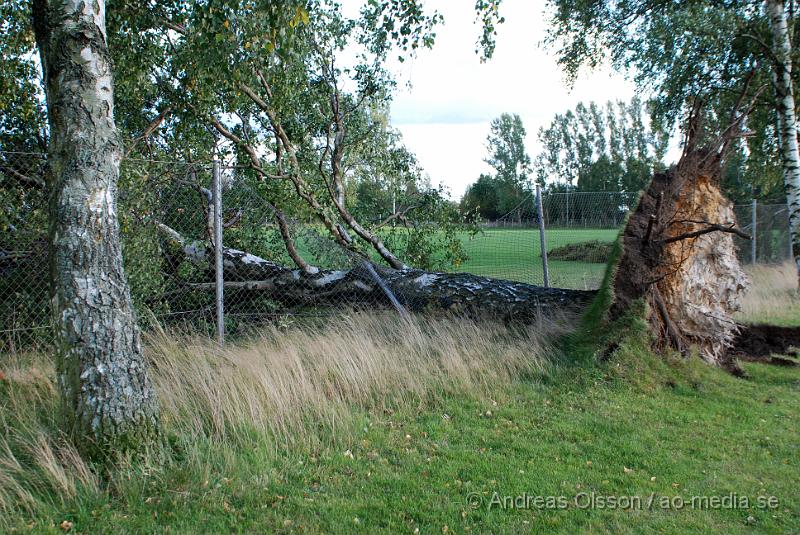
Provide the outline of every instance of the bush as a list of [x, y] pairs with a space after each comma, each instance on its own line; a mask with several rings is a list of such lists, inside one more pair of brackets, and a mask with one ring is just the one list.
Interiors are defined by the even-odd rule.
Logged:
[[554, 248], [548, 252], [548, 258], [552, 260], [577, 261], [595, 263], [604, 263], [609, 259], [613, 244], [610, 242], [604, 242], [597, 240], [592, 241], [573, 243]]

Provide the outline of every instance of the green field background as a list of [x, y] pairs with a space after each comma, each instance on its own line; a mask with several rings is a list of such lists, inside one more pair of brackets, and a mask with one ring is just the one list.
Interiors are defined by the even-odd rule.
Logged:
[[[457, 270], [461, 271], [491, 277], [537, 284], [543, 284], [543, 273], [539, 232], [535, 229], [485, 229], [474, 236], [464, 235], [463, 243], [469, 257]], [[605, 263], [600, 263], [548, 260], [550, 285], [556, 287], [583, 289], [597, 289], [605, 272]], [[619, 229], [576, 229], [554, 229], [546, 231], [546, 247], [548, 251], [569, 244], [594, 240], [613, 242], [618, 234]]]
[[[474, 234], [465, 231], [459, 235], [468, 259], [457, 266], [449, 266], [445, 271], [470, 273], [483, 276], [542, 285], [544, 281], [539, 232], [536, 228], [485, 228]], [[555, 260], [551, 258], [548, 263], [550, 287], [582, 289], [595, 289], [599, 287], [605, 271], [605, 263]], [[614, 242], [620, 230], [605, 228], [577, 228], [559, 229], [546, 229], [546, 247], [548, 252], [565, 245], [592, 241]], [[319, 257], [306, 238], [301, 237], [297, 241], [298, 248], [303, 256], [320, 265], [334, 268], [327, 259]], [[374, 261], [381, 262], [377, 252], [369, 251]], [[317, 230], [317, 234], [323, 234], [322, 230]]]

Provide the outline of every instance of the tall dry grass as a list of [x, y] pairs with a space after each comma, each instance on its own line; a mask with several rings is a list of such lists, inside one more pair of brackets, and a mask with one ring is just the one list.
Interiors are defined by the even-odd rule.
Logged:
[[19, 509], [33, 511], [45, 500], [52, 499], [60, 500], [74, 498], [82, 487], [95, 492], [98, 488], [98, 478], [66, 437], [60, 432], [58, 424], [58, 403], [54, 380], [54, 368], [45, 355], [10, 354], [3, 356], [0, 366], [3, 376], [1, 385], [0, 420], [0, 511], [3, 515]]
[[742, 300], [742, 306], [735, 319], [743, 322], [752, 323], [772, 323], [790, 325], [800, 325], [800, 294], [798, 288], [796, 268], [790, 261], [781, 265], [771, 266], [760, 265], [747, 267], [746, 271], [751, 280], [751, 285]]
[[256, 338], [221, 350], [207, 340], [181, 339], [162, 334], [150, 341], [149, 353], [160, 398], [163, 418], [183, 433], [226, 436], [239, 431], [259, 430], [287, 443], [312, 438], [320, 429], [333, 430], [355, 409], [383, 409], [411, 403], [420, 404], [455, 391], [488, 394], [500, 384], [524, 376], [544, 373], [547, 366], [548, 338], [563, 332], [562, 323], [543, 319], [536, 325], [512, 333], [502, 325], [458, 320], [424, 320], [400, 321], [395, 315], [361, 315], [333, 318], [321, 326], [283, 329], [268, 327]]
[[[146, 348], [161, 405], [164, 431], [188, 444], [211, 442], [232, 451], [238, 438], [273, 441], [275, 448], [298, 443], [317, 444], [345, 434], [358, 410], [393, 410], [406, 406], [424, 406], [457, 392], [489, 397], [505, 384], [521, 377], [544, 374], [548, 370], [549, 340], [565, 331], [565, 321], [542, 320], [526, 329], [510, 329], [498, 324], [455, 320], [423, 320], [401, 321], [393, 314], [333, 317], [317, 326], [267, 327], [257, 336], [219, 349], [212, 340], [159, 333], [148, 338]], [[19, 509], [32, 511], [56, 500], [70, 499], [83, 490], [97, 492], [101, 482], [58, 429], [58, 402], [53, 366], [46, 354], [6, 355], [0, 362], [0, 427], [0, 514]], [[137, 484], [136, 468], [113, 474], [109, 485]], [[164, 451], [153, 451], [153, 462], [139, 461], [139, 466], [161, 467]], [[180, 462], [194, 462], [203, 470], [209, 470], [205, 452]]]

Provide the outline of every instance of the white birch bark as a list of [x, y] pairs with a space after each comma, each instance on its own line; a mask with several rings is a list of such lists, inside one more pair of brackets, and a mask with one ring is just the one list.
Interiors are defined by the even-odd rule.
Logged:
[[[375, 266], [375, 270], [401, 303], [412, 311], [442, 311], [479, 318], [490, 318], [500, 321], [533, 322], [544, 313], [577, 313], [584, 309], [595, 296], [597, 292], [543, 287], [519, 282], [495, 279], [464, 273], [441, 273], [410, 269], [398, 269]], [[333, 304], [346, 305], [364, 304], [373, 308], [380, 303], [388, 304], [384, 293], [370, 274], [362, 267], [345, 270], [319, 270], [315, 275], [308, 275], [299, 269], [292, 269], [240, 250], [223, 248], [223, 260], [226, 288], [259, 293], [281, 302], [288, 306]], [[211, 244], [203, 240], [195, 241], [186, 238], [167, 225], [159, 224], [158, 229], [164, 238], [170, 254], [179, 254], [200, 265], [208, 265], [213, 251]], [[213, 292], [215, 283], [187, 283], [187, 287]]]
[[765, 5], [773, 37], [773, 50], [775, 57], [777, 105], [778, 122], [781, 130], [780, 134], [784, 181], [788, 204], [793, 256], [800, 281], [800, 151], [798, 147], [797, 127], [791, 70], [791, 41], [783, 2], [779, 0], [766, 0]]
[[117, 187], [121, 150], [113, 115], [113, 84], [111, 63], [106, 40], [104, 0], [35, 0], [33, 4], [34, 27], [44, 73], [50, 132], [47, 186], [50, 192], [50, 263], [57, 344], [56, 357], [58, 380], [71, 430], [85, 452], [104, 456], [120, 448], [135, 447], [140, 440], [155, 430], [157, 423], [157, 402], [148, 374], [123, 266], [116, 209]]

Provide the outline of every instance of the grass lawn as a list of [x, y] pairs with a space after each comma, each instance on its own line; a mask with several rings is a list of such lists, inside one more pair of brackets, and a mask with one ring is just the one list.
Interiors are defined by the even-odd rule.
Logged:
[[[274, 327], [258, 340], [220, 352], [210, 340], [150, 340], [149, 347], [167, 442], [99, 477], [90, 472], [58, 430], [54, 371], [46, 355], [2, 355], [0, 370], [0, 533], [623, 533], [800, 533], [800, 454], [800, 369], [744, 363], [748, 377], [741, 380], [692, 358], [653, 355], [638, 322], [624, 326], [629, 334], [606, 364], [594, 359], [592, 336], [566, 336], [555, 349], [540, 333], [561, 330], [555, 325], [537, 325], [523, 331], [509, 331], [502, 325], [431, 321], [410, 328], [391, 315], [331, 319], [317, 327]], [[798, 295], [790, 290], [796, 273], [789, 265], [750, 271], [756, 290], [745, 298], [744, 318], [800, 326]]]
[[[175, 463], [166, 469], [132, 477], [122, 495], [90, 494], [57, 506], [31, 519], [21, 515], [15, 525], [22, 532], [59, 533], [62, 521], [71, 521], [75, 532], [94, 533], [562, 533], [793, 533], [800, 529], [800, 501], [795, 487], [800, 478], [797, 439], [799, 426], [800, 378], [797, 371], [748, 364], [749, 380], [743, 381], [714, 370], [690, 370], [694, 378], [668, 379], [638, 364], [635, 375], [648, 379], [636, 385], [620, 379], [615, 370], [581, 369], [579, 382], [560, 375], [555, 383], [519, 382], [497, 391], [491, 398], [453, 397], [426, 409], [356, 414], [355, 432], [343, 430], [335, 446], [278, 452], [256, 437], [247, 445], [230, 446], [209, 442], [194, 446], [204, 465]], [[500, 506], [504, 497], [529, 496], [564, 500], [564, 508]], [[737, 508], [690, 506], [693, 495], [701, 500], [735, 496]], [[611, 497], [641, 501], [634, 508], [600, 508], [597, 501]]]
[[[800, 421], [800, 370], [747, 364], [748, 380], [738, 379], [694, 360], [663, 361], [636, 342], [622, 347], [609, 364], [598, 364], [578, 346], [567, 362], [552, 364], [546, 372], [504, 381], [488, 380], [488, 388], [467, 391], [447, 390], [433, 396], [411, 396], [398, 403], [387, 400], [370, 407], [354, 408], [299, 442], [287, 445], [253, 430], [230, 437], [198, 437], [173, 430], [173, 450], [115, 472], [106, 490], [79, 487], [69, 497], [48, 491], [41, 478], [33, 491], [40, 503], [32, 511], [6, 511], [0, 523], [8, 532], [64, 533], [63, 525], [74, 533], [438, 533], [796, 533], [800, 528], [800, 457], [796, 451]], [[0, 397], [31, 386], [10, 380], [0, 382]], [[15, 469], [7, 460], [0, 467], [0, 493]], [[9, 427], [5, 421], [8, 438], [27, 431]], [[173, 415], [166, 417], [166, 429], [176, 429]], [[404, 375], [398, 381], [412, 381], [416, 374]], [[465, 348], [480, 343], [478, 339], [465, 342]]]
[[[471, 238], [465, 235], [463, 242], [469, 258], [459, 269], [466, 272], [497, 278], [515, 280], [537, 284], [542, 284], [543, 280], [540, 242], [538, 230], [532, 229], [487, 229]], [[605, 270], [605, 264], [581, 262], [557, 261], [550, 260], [548, 265], [551, 285], [557, 287], [587, 289], [598, 288]], [[551, 229], [546, 231], [547, 251], [568, 244], [596, 240], [613, 242], [619, 231], [615, 229]]]

